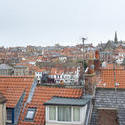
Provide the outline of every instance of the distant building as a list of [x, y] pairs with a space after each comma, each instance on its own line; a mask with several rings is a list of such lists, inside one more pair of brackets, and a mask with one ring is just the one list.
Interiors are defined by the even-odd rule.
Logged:
[[8, 75], [12, 75], [13, 73], [13, 67], [10, 66], [6, 64], [1, 64], [0, 67], [0, 75], [6, 75], [4, 76]]
[[18, 65], [14, 67], [14, 75], [19, 76], [29, 75], [29, 70], [27, 66], [19, 65]]

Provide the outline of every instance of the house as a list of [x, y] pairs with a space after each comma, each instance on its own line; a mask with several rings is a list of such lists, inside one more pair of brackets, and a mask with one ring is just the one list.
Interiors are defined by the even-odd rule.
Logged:
[[100, 54], [100, 60], [103, 61], [108, 62], [112, 62], [114, 58], [113, 53], [112, 51], [101, 51]]
[[[0, 90], [2, 93], [6, 98], [8, 100], [6, 104], [7, 117], [6, 124], [9, 125], [16, 125], [14, 124], [21, 125], [40, 125], [56, 124], [60, 125], [73, 124], [79, 125], [83, 124], [87, 125], [88, 121], [89, 114], [91, 107], [90, 109], [91, 101], [91, 96], [88, 96], [84, 95], [83, 86], [78, 86], [80, 85], [74, 86], [65, 86], [65, 85], [60, 87], [57, 85], [53, 86], [49, 85], [39, 85], [36, 79], [35, 80], [33, 76], [0, 76]], [[68, 119], [69, 121], [67, 123], [67, 118], [66, 120], [60, 119], [62, 121], [55, 121], [49, 120], [50, 117], [47, 118], [49, 112], [48, 111], [49, 107], [51, 110], [51, 105], [54, 106], [59, 107], [58, 109], [62, 112], [64, 108], [64, 114], [68, 115], [70, 114], [69, 118]], [[53, 108], [52, 108], [51, 112], [52, 114], [53, 112]]]
[[106, 68], [101, 70], [100, 81], [98, 82], [95, 94], [95, 96], [92, 114], [90, 123], [88, 124], [91, 125], [124, 125], [125, 123], [125, 87], [125, 79], [124, 81], [125, 75], [125, 70], [121, 68], [117, 68], [117, 65], [115, 69], [106, 69]]
[[73, 68], [68, 67], [64, 68], [59, 67], [53, 68], [55, 67], [52, 68], [49, 74], [49, 77], [54, 79], [58, 85], [62, 80], [64, 83], [65, 84], [78, 84], [80, 75], [80, 70], [81, 70], [80, 66], [76, 67], [71, 67]]
[[[68, 125], [66, 124], [70, 125], [72, 124], [79, 125], [84, 124], [88, 122], [89, 112], [91, 100], [91, 97], [83, 97], [83, 90], [80, 88], [67, 88], [63, 87], [45, 86], [40, 85], [36, 86], [34, 93], [32, 97], [32, 100], [25, 106], [24, 111], [25, 112], [21, 113], [20, 118], [18, 125], [51, 125]], [[58, 114], [59, 116], [57, 120], [57, 111], [58, 113], [60, 112], [61, 114]], [[66, 116], [66, 117], [64, 116], [65, 114]]]
[[54, 97], [52, 98], [48, 101], [45, 103], [44, 104], [46, 107], [46, 121], [45, 125], [71, 125], [73, 124], [78, 125], [85, 125], [86, 121], [87, 111], [89, 108], [88, 104], [90, 103], [90, 98], [70, 98], [58, 97]]
[[3, 95], [0, 91], [0, 125], [6, 125], [6, 105], [7, 99], [6, 99], [4, 95], [3, 97]]
[[21, 65], [18, 65], [14, 66], [14, 75], [19, 76], [29, 75], [29, 68], [27, 66]]
[[13, 67], [10, 66], [6, 64], [1, 64], [0, 67], [0, 75], [4, 75], [4, 76], [8, 75], [12, 75], [13, 73]]
[[6, 76], [1, 76], [0, 79], [0, 90], [2, 93], [6, 98], [7, 99], [6, 108], [7, 115], [6, 122], [7, 125], [12, 125], [17, 124], [19, 119], [20, 113], [22, 111], [25, 101], [26, 99], [27, 101], [28, 94], [33, 83], [34, 86], [33, 81], [33, 77], [28, 77]]
[[60, 56], [59, 59], [59, 61], [65, 63], [68, 59], [68, 57], [66, 56]]
[[41, 69], [36, 69], [35, 74], [35, 76], [39, 82], [40, 84], [42, 80], [46, 73], [47, 77], [48, 75], [48, 69], [47, 68], [43, 68]]

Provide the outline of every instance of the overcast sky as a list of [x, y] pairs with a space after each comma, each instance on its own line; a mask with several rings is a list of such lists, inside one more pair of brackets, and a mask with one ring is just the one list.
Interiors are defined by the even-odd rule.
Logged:
[[87, 37], [88, 39], [85, 43], [99, 43], [100, 41], [105, 42], [109, 39], [114, 39], [114, 32], [117, 31], [119, 40], [125, 40], [125, 0], [0, 0], [0, 46], [19, 46], [34, 45], [38, 46], [53, 45], [56, 43], [63, 45], [74, 45], [81, 42], [81, 37]]

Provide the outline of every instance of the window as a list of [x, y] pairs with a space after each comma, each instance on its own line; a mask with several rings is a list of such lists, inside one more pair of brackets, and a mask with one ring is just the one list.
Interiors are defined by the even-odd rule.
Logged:
[[32, 119], [34, 114], [34, 111], [28, 111], [27, 114], [26, 118], [28, 119]]
[[54, 106], [50, 106], [49, 109], [49, 120], [56, 120], [56, 107]]
[[80, 121], [80, 108], [78, 107], [74, 107], [73, 110], [73, 121]]
[[7, 123], [12, 123], [12, 109], [8, 109], [7, 107]]
[[64, 106], [59, 106], [58, 109], [58, 121], [71, 121], [71, 107], [66, 107], [68, 106], [62, 107]]
[[25, 120], [32, 121], [33, 121], [35, 115], [36, 109], [37, 108], [29, 108], [25, 117]]
[[48, 109], [49, 113], [48, 111], [49, 120], [51, 121], [66, 122], [80, 122], [80, 107], [70, 106], [49, 106], [49, 111]]

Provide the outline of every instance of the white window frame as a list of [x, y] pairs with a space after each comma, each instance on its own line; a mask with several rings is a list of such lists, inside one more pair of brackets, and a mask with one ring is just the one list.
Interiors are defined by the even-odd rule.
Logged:
[[[47, 110], [46, 115], [46, 120], [49, 122], [56, 123], [54, 122], [59, 123], [65, 124], [63, 123], [68, 124], [73, 124], [71, 123], [75, 124], [73, 123], [78, 124], [80, 124], [82, 121], [81, 116], [82, 110], [81, 112], [81, 107], [77, 106], [69, 106], [67, 107], [71, 107], [71, 121], [58, 121], [58, 107], [60, 106], [55, 106], [56, 108], [56, 120], [49, 120], [49, 106], [46, 106], [46, 112]], [[79, 107], [80, 109], [80, 121], [73, 121], [73, 107]], [[63, 106], [62, 105], [62, 107], [63, 107]]]
[[[25, 116], [25, 121], [33, 121], [35, 116], [36, 110], [36, 108], [28, 108], [27, 112]], [[29, 111], [33, 111], [33, 118], [27, 118], [28, 113]]]

